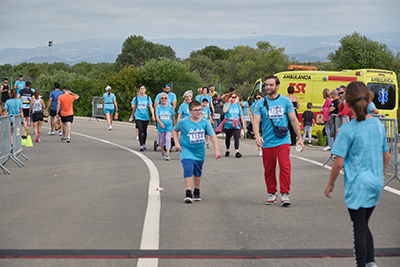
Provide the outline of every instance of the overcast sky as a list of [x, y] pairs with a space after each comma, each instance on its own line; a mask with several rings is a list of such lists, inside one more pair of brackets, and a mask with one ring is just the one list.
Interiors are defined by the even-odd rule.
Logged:
[[400, 0], [305, 0], [195, 0], [88, 0], [69, 0], [65, 1], [49, 0], [1, 0], [0, 27], [0, 49], [11, 47], [16, 48], [32, 48], [46, 45], [49, 40], [58, 43], [89, 38], [125, 38], [131, 35], [142, 35], [145, 39], [172, 38], [178, 37], [191, 38], [236, 38], [272, 34], [294, 36], [307, 36], [349, 34], [355, 31], [364, 34], [386, 31], [400, 31]]

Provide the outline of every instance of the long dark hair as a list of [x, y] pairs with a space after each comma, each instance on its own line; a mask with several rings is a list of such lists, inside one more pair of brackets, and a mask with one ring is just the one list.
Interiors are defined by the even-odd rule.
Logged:
[[367, 109], [369, 102], [370, 96], [370, 92], [367, 87], [363, 82], [355, 81], [357, 82], [351, 82], [348, 86], [346, 90], [345, 98], [348, 105], [350, 107], [353, 109], [357, 117], [357, 121], [361, 121], [365, 120], [366, 116], [368, 113]]

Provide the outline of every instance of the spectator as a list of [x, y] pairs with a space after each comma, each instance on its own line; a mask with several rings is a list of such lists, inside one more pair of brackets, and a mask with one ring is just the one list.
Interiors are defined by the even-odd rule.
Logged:
[[1, 100], [2, 106], [1, 104], [0, 117], [2, 114], [2, 112], [4, 108], [5, 103], [10, 97], [9, 92], [10, 94], [10, 86], [8, 84], [8, 79], [6, 78], [4, 78], [4, 83], [0, 86]]
[[377, 118], [373, 118], [367, 111], [367, 107], [370, 99], [369, 89], [361, 82], [353, 82], [348, 85], [346, 92], [346, 101], [354, 115], [354, 119], [341, 127], [332, 149], [332, 154], [336, 155], [332, 168], [328, 184], [325, 190], [325, 195], [329, 198], [334, 187], [334, 183], [343, 166], [344, 168], [344, 192], [345, 202], [353, 225], [355, 258], [358, 267], [363, 267], [367, 266], [372, 267], [377, 266], [374, 261], [374, 247], [372, 234], [368, 226], [368, 222], [373, 211], [378, 202], [382, 192], [384, 177], [383, 173], [388, 164], [390, 157], [385, 130], [383, 125]]
[[[254, 96], [255, 101], [252, 105], [251, 107], [250, 114], [251, 125], [253, 126], [254, 116], [254, 112], [256, 105], [258, 101], [262, 100], [263, 96], [261, 92], [256, 92]], [[257, 145], [258, 153], [259, 157], [262, 157], [262, 150], [260, 145], [256, 144]], [[262, 120], [260, 120], [259, 127], [259, 131], [260, 137], [262, 134]], [[252, 127], [253, 132], [254, 131], [254, 127]]]
[[[213, 105], [215, 113], [213, 114], [213, 118], [214, 124], [212, 125], [214, 130], [215, 131], [218, 126], [221, 122], [222, 116], [222, 108], [223, 104], [220, 95], [217, 93], [215, 93], [213, 97], [212, 105]], [[216, 136], [221, 136], [221, 134], [220, 134]]]
[[218, 94], [217, 93], [215, 90], [215, 85], [214, 84], [210, 84], [208, 88], [209, 88], [209, 93], [211, 96], [212, 97], [216, 95], [214, 94]]
[[371, 114], [379, 114], [379, 112], [376, 107], [373, 101], [374, 97], [374, 93], [372, 92], [370, 92], [370, 98], [368, 106], [368, 113]]
[[180, 106], [178, 110], [178, 112], [177, 123], [180, 119], [188, 117], [191, 115], [189, 109], [189, 105], [192, 101], [193, 93], [191, 90], [187, 90], [183, 95], [184, 101]]
[[345, 86], [341, 86], [338, 91], [339, 99], [340, 102], [339, 107], [339, 112], [338, 116], [340, 117], [344, 116], [348, 116], [350, 121], [353, 115], [353, 114], [349, 107], [348, 106], [346, 101], [345, 98], [346, 87]]
[[309, 146], [312, 146], [312, 126], [315, 125], [315, 120], [314, 113], [310, 110], [314, 107], [313, 106], [311, 102], [308, 102], [307, 105], [307, 110], [303, 112], [302, 118], [303, 128], [303, 142], [305, 142], [306, 134], [308, 131], [308, 140]]
[[327, 88], [325, 88], [322, 93], [325, 100], [325, 102], [321, 110], [321, 111], [323, 115], [323, 120], [325, 123], [325, 127], [324, 127], [327, 138], [327, 147], [324, 148], [325, 152], [326, 151], [331, 149], [331, 146], [329, 134], [330, 133], [329, 128], [327, 124], [330, 114], [329, 115], [329, 110], [328, 110], [332, 102], [332, 100], [330, 97], [330, 90]]
[[[263, 153], [262, 154], [263, 160], [265, 181], [267, 186], [267, 191], [269, 195], [266, 204], [275, 204], [277, 201], [276, 163], [278, 160], [280, 173], [279, 175], [281, 199], [281, 206], [287, 206], [292, 204], [289, 199], [291, 179], [291, 165], [289, 156], [290, 152], [290, 136], [282, 134], [287, 129], [289, 119], [299, 139], [296, 143], [304, 149], [304, 145], [302, 139], [299, 124], [295, 114], [293, 105], [290, 99], [277, 93], [280, 84], [279, 79], [275, 76], [270, 76], [266, 78], [265, 87], [267, 95], [263, 101], [258, 101], [254, 111], [253, 128], [257, 145], [262, 146]], [[262, 138], [259, 132], [259, 123], [262, 119]], [[276, 133], [277, 126], [281, 128], [280, 134]]]
[[[294, 88], [293, 86], [289, 86], [287, 89], [288, 94], [287, 96], [291, 101], [293, 105], [296, 118], [298, 118], [297, 108], [298, 110], [300, 107], [300, 103], [298, 97], [294, 95]], [[296, 135], [294, 130], [289, 121], [288, 126], [291, 137], [291, 146], [294, 146], [296, 143]]]
[[105, 89], [107, 92], [103, 94], [102, 98], [103, 100], [103, 109], [105, 116], [106, 114], [106, 118], [108, 125], [108, 129], [109, 131], [112, 130], [112, 124], [114, 111], [118, 112], [118, 106], [117, 104], [115, 95], [112, 93], [111, 92], [111, 87], [109, 86], [108, 85]]

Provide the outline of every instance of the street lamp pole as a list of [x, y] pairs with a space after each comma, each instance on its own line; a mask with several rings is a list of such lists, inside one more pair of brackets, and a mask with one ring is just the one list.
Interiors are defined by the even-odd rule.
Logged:
[[53, 43], [54, 42], [50, 41], [49, 40], [48, 45], [50, 48], [50, 60], [49, 64], [51, 64], [51, 48], [53, 44]]

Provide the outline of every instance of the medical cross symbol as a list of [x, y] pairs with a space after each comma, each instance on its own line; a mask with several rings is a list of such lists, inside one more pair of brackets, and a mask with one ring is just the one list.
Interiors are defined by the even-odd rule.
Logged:
[[388, 92], [384, 89], [386, 88], [383, 88], [378, 92], [379, 96], [378, 100], [383, 106], [388, 100], [387, 95], [388, 97]]

